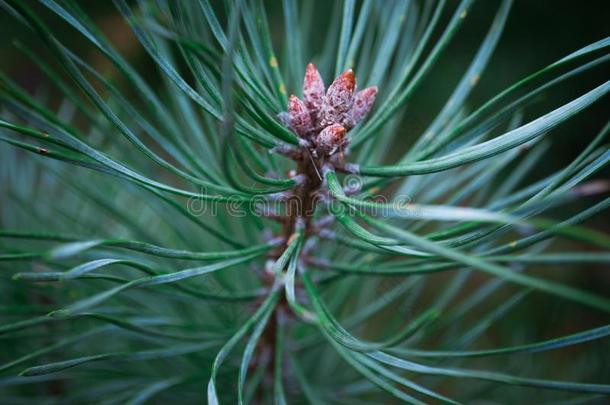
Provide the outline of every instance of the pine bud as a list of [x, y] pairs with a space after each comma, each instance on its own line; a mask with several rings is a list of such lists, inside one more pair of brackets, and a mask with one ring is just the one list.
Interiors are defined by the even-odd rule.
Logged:
[[344, 123], [344, 126], [348, 129], [350, 129], [359, 123], [371, 110], [378, 90], [376, 86], [372, 86], [360, 91], [355, 94], [352, 108], [348, 113]]
[[362, 121], [372, 108], [377, 92], [377, 86], [369, 87], [356, 93], [356, 81], [354, 73], [351, 69], [346, 70], [333, 81], [326, 92], [321, 76], [315, 65], [308, 63], [303, 83], [303, 101], [293, 95], [289, 96], [288, 111], [278, 114], [278, 118], [284, 126], [290, 129], [300, 137], [299, 145], [307, 147], [311, 146], [312, 140], [316, 145], [318, 152], [329, 156], [338, 150], [343, 151], [349, 142], [345, 133]]
[[330, 156], [347, 145], [346, 130], [341, 124], [333, 124], [323, 129], [318, 135], [316, 139], [316, 144], [317, 148], [322, 154]]
[[314, 64], [308, 63], [306, 70], [303, 85], [303, 96], [305, 105], [309, 111], [313, 123], [317, 124], [319, 117], [319, 113], [324, 99], [325, 91], [325, 87], [323, 81], [319, 72]]
[[343, 122], [348, 112], [352, 108], [353, 100], [353, 94], [356, 86], [355, 77], [352, 69], [348, 69], [333, 81], [329, 88], [321, 108], [321, 126], [327, 126], [336, 123]]
[[313, 129], [310, 115], [308, 110], [303, 102], [298, 97], [291, 95], [289, 99], [288, 109], [288, 113], [290, 118], [290, 123], [291, 127], [299, 136], [304, 137]]

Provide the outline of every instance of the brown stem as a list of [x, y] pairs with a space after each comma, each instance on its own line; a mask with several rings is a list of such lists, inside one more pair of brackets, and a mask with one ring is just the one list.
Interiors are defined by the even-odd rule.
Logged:
[[[295, 188], [290, 196], [286, 197], [286, 205], [287, 215], [282, 224], [282, 231], [283, 243], [272, 253], [271, 258], [276, 261], [287, 247], [291, 236], [295, 233], [298, 220], [302, 221], [306, 238], [314, 228], [312, 220], [318, 199], [318, 192], [323, 182], [321, 172], [322, 163], [319, 159], [315, 159], [313, 151], [303, 148], [293, 157], [297, 165], [296, 174], [303, 179]], [[258, 348], [268, 348], [272, 354], [267, 371], [269, 377], [267, 381], [273, 381], [273, 367], [275, 360], [275, 352], [277, 324], [282, 314], [289, 316], [291, 310], [286, 301], [282, 294], [277, 304], [270, 320], [261, 337]], [[270, 277], [269, 282], [274, 282]], [[260, 389], [264, 389], [261, 385]]]

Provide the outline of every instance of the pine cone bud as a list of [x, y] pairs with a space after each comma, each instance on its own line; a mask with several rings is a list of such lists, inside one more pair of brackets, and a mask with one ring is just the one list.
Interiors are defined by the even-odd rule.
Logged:
[[325, 87], [323, 81], [319, 72], [314, 64], [308, 63], [306, 70], [303, 85], [303, 96], [305, 105], [309, 111], [313, 123], [317, 124], [321, 107], [324, 99], [325, 91]]
[[315, 142], [320, 153], [329, 156], [339, 149], [343, 151], [349, 142], [345, 133], [362, 121], [372, 108], [377, 94], [377, 86], [369, 87], [356, 93], [356, 79], [352, 69], [348, 69], [336, 78], [325, 93], [324, 84], [320, 74], [315, 65], [310, 62], [307, 66], [303, 83], [303, 101], [291, 94], [288, 104], [288, 112], [278, 114], [278, 119], [300, 137], [302, 142]]
[[318, 135], [316, 139], [316, 144], [317, 148], [322, 154], [330, 156], [347, 145], [346, 129], [340, 124], [333, 124], [323, 129]]
[[360, 91], [355, 94], [353, 104], [351, 109], [348, 113], [346, 118], [344, 124], [347, 129], [350, 129], [359, 123], [370, 111], [375, 101], [375, 98], [378, 90], [376, 86], [369, 87]]
[[291, 127], [299, 136], [304, 137], [313, 129], [310, 115], [308, 110], [303, 102], [298, 97], [291, 95], [289, 99], [288, 109], [288, 113], [290, 118], [290, 123]]
[[356, 86], [355, 75], [351, 68], [338, 76], [329, 88], [321, 108], [321, 126], [327, 126], [336, 123], [343, 122], [348, 112], [352, 108], [353, 100], [353, 94]]

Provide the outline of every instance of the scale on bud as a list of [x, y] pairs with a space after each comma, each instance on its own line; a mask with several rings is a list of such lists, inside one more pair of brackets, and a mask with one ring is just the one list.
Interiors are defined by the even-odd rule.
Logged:
[[346, 130], [341, 124], [333, 124], [321, 130], [316, 139], [316, 143], [317, 149], [321, 154], [329, 156], [333, 155], [337, 151], [345, 148], [349, 142], [346, 136]]

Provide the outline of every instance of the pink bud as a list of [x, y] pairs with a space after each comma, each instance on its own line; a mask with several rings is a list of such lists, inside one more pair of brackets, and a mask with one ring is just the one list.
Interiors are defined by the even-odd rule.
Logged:
[[334, 123], [338, 123], [343, 121], [346, 115], [352, 106], [353, 100], [353, 95], [356, 85], [355, 76], [352, 69], [348, 69], [333, 81], [329, 88], [321, 108], [321, 126], [327, 126]]
[[308, 110], [305, 105], [300, 99], [293, 95], [289, 96], [288, 111], [290, 119], [290, 123], [291, 127], [299, 136], [303, 137], [307, 135], [312, 129], [312, 124], [310, 115]]
[[378, 89], [375, 85], [374, 87], [369, 87], [360, 91], [355, 94], [352, 108], [347, 115], [344, 124], [348, 130], [358, 124], [371, 110], [375, 100]]
[[339, 124], [333, 124], [323, 129], [318, 135], [316, 139], [317, 148], [324, 154], [331, 155], [337, 151], [337, 150], [346, 146], [348, 141], [346, 137], [346, 129]]
[[325, 87], [323, 81], [319, 72], [314, 64], [310, 63], [307, 66], [304, 78], [303, 87], [303, 94], [304, 102], [312, 117], [313, 122], [316, 122], [318, 118], [319, 112], [323, 102], [325, 91]]

